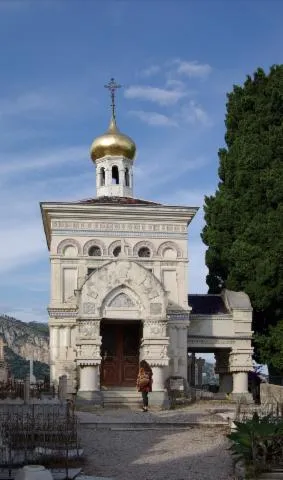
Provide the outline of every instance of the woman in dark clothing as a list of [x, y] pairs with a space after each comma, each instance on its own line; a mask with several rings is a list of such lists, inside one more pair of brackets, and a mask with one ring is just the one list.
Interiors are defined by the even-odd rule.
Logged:
[[141, 360], [139, 367], [139, 370], [137, 380], [137, 387], [138, 391], [142, 393], [143, 406], [142, 410], [145, 412], [149, 411], [148, 410], [148, 393], [152, 391], [152, 371], [150, 366], [145, 360]]

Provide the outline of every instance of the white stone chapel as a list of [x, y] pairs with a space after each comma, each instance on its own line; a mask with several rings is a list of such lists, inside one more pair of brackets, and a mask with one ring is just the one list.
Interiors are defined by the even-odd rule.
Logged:
[[136, 149], [134, 141], [119, 131], [116, 121], [114, 101], [115, 84], [112, 79], [109, 85], [112, 101], [112, 115], [109, 127], [105, 134], [95, 139], [91, 147], [91, 157], [96, 167], [96, 197], [75, 202], [41, 202], [41, 210], [51, 263], [51, 290], [49, 311], [51, 381], [58, 382], [60, 375], [67, 375], [69, 392], [77, 391], [78, 397], [96, 403], [102, 403], [106, 391], [118, 389], [130, 389], [135, 387], [139, 361], [145, 358], [153, 369], [153, 390], [150, 400], [163, 403], [165, 381], [170, 376], [181, 376], [193, 384], [198, 383], [191, 371], [191, 355], [196, 352], [214, 353], [220, 380], [220, 391], [236, 396], [248, 394], [248, 371], [252, 369], [251, 324], [252, 310], [249, 298], [242, 292], [223, 291], [221, 295], [188, 295], [188, 228], [198, 209], [194, 207], [164, 205], [134, 197], [133, 167]]

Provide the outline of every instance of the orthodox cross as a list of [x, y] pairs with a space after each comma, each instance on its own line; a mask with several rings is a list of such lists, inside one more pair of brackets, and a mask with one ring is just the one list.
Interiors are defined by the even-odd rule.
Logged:
[[104, 87], [108, 89], [110, 93], [111, 101], [111, 106], [113, 119], [115, 120], [116, 115], [115, 114], [115, 93], [117, 89], [122, 87], [122, 85], [117, 84], [114, 78], [111, 78], [108, 84], [104, 85]]

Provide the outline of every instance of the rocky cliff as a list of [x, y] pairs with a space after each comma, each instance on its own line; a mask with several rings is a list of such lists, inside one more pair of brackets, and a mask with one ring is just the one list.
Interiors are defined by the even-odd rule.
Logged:
[[0, 314], [0, 336], [2, 336], [7, 347], [15, 354], [26, 360], [31, 358], [42, 363], [48, 364], [49, 360], [49, 333], [47, 324], [36, 323], [34, 322], [26, 323], [9, 316], [3, 315]]

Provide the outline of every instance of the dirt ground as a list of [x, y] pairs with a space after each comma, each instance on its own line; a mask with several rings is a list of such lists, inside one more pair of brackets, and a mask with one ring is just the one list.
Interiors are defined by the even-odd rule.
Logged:
[[84, 469], [85, 474], [113, 478], [120, 480], [232, 480], [232, 459], [228, 450], [228, 443], [224, 433], [219, 428], [209, 427], [194, 427], [187, 429], [164, 429], [156, 427], [144, 429], [135, 425], [135, 430], [124, 429], [120, 426], [113, 429], [96, 429], [91, 425], [84, 424], [80, 426], [81, 443], [87, 457]]

